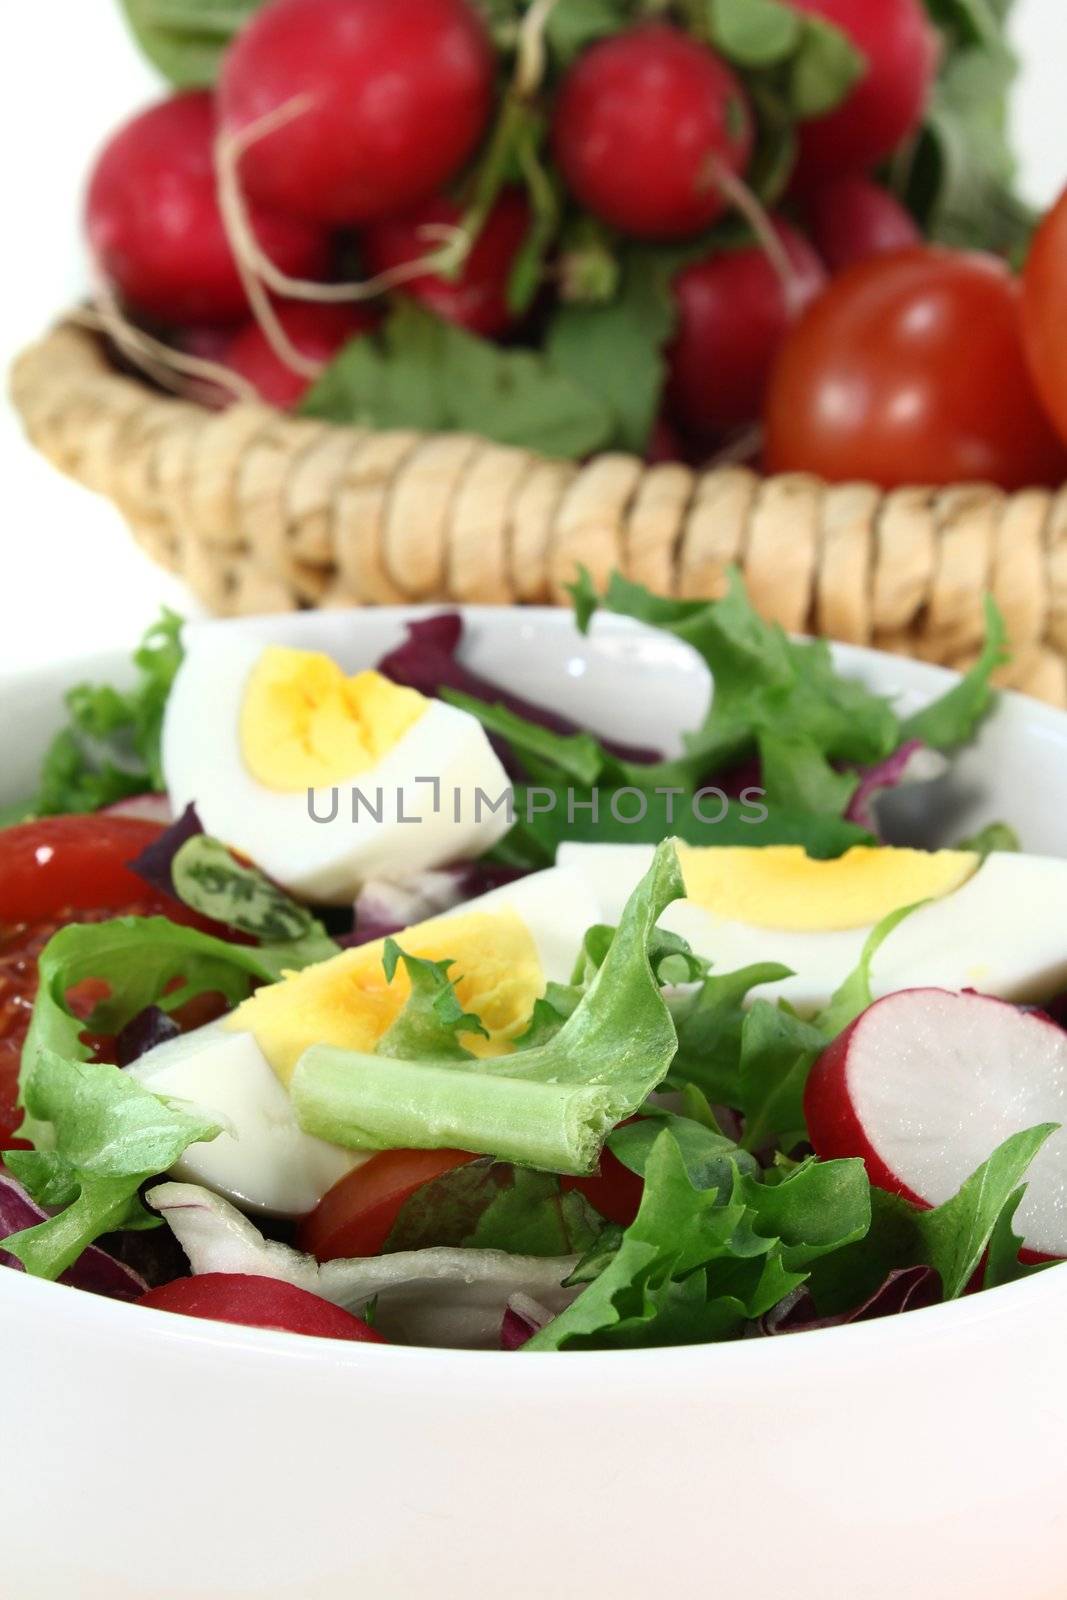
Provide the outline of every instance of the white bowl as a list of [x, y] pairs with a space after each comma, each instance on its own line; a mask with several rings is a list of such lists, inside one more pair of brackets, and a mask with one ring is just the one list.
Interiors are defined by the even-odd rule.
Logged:
[[[695, 1597], [726, 1592], [791, 1600], [1061, 1600], [1066, 1590], [1067, 1273], [1056, 1269], [1014, 1285], [896, 1319], [760, 1342], [636, 1352], [510, 1355], [360, 1346], [212, 1324], [129, 1307], [11, 1272], [0, 1273], [5, 1445], [0, 1473], [0, 1591], [13, 1596], [180, 1600], [490, 1599]], [[561, 612], [472, 611], [467, 659], [511, 688], [568, 709], [603, 732], [663, 748], [699, 718], [709, 690], [703, 667], [686, 646], [608, 617], [583, 641]], [[1067, 716], [1008, 695], [917, 816], [913, 797], [896, 807], [895, 830], [943, 843], [998, 817], [1015, 823], [1032, 852], [1059, 853], [1067, 780]], [[59, 720], [59, 693], [90, 671], [115, 676], [119, 663], [100, 659], [0, 682], [0, 805], [29, 792], [39, 754]], [[332, 650], [352, 668], [372, 663], [400, 634], [405, 612], [383, 610], [211, 624]], [[879, 690], [916, 705], [945, 688], [948, 672], [845, 647], [838, 663]]]

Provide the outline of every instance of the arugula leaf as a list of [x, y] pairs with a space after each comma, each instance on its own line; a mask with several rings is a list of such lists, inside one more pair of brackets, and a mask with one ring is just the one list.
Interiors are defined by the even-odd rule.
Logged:
[[120, 0], [128, 24], [137, 42], [148, 58], [171, 83], [180, 88], [206, 87], [214, 84], [224, 51], [244, 22], [265, 0]]
[[70, 690], [65, 700], [71, 723], [56, 735], [43, 760], [40, 792], [27, 810], [36, 815], [90, 812], [134, 795], [165, 790], [160, 759], [161, 728], [168, 696], [183, 655], [180, 639], [182, 619], [165, 608], [159, 620], [148, 630], [133, 657], [139, 681], [130, 692], [83, 683]]
[[583, 1173], [593, 1169], [604, 1137], [614, 1124], [633, 1113], [664, 1078], [676, 1048], [676, 1032], [648, 955], [659, 915], [684, 889], [674, 847], [660, 845], [650, 870], [630, 897], [607, 955], [575, 1010], [551, 1039], [508, 1056], [467, 1062], [400, 1060], [317, 1046], [303, 1053], [292, 1078], [291, 1093], [302, 1128], [349, 1147], [458, 1148], [553, 1171]]
[[959, 682], [938, 699], [906, 719], [900, 730], [901, 742], [916, 739], [937, 749], [948, 750], [958, 747], [970, 737], [992, 703], [994, 693], [990, 682], [993, 672], [1009, 658], [1003, 617], [993, 598], [987, 595], [984, 602], [986, 622], [986, 642], [978, 661]]
[[968, 1287], [999, 1224], [998, 1263], [1003, 1264], [1005, 1249], [1004, 1213], [1013, 1218], [1019, 1200], [1018, 1189], [1032, 1161], [1056, 1126], [1049, 1123], [1011, 1136], [968, 1178], [954, 1197], [936, 1209], [921, 1211], [897, 1196], [872, 1188], [872, 1225], [863, 1245], [851, 1245], [813, 1266], [811, 1290], [820, 1312], [832, 1314], [859, 1305], [876, 1291], [891, 1270], [923, 1264], [939, 1272], [945, 1300], [957, 1299]]
[[139, 1187], [157, 1173], [167, 1170], [190, 1144], [214, 1138], [222, 1129], [208, 1113], [184, 1109], [177, 1103], [152, 1093], [114, 1066], [64, 1057], [44, 1048], [36, 1052], [23, 1086], [26, 1108], [39, 1140], [48, 1139], [47, 1149], [31, 1152], [7, 1152], [6, 1165], [40, 1203], [64, 1208], [51, 1218], [4, 1240], [4, 1249], [17, 1257], [31, 1274], [56, 1279], [101, 1234], [125, 1227], [158, 1225], [137, 1199]]
[[339, 954], [339, 948], [308, 908], [297, 903], [255, 867], [238, 862], [224, 844], [208, 835], [198, 834], [188, 838], [175, 855], [170, 866], [174, 892], [184, 904], [208, 918], [258, 938], [268, 949], [275, 946], [291, 968], [303, 966]]
[[411, 985], [410, 994], [401, 1012], [377, 1043], [376, 1053], [387, 1057], [444, 1060], [470, 1060], [472, 1053], [459, 1043], [458, 1033], [489, 1036], [479, 1016], [464, 1012], [447, 973], [454, 963], [448, 960], [438, 962], [408, 955], [391, 936], [385, 940], [383, 965], [387, 982], [392, 984], [399, 961], [403, 960]]
[[379, 333], [352, 340], [328, 366], [302, 402], [301, 414], [334, 422], [384, 428], [399, 427], [474, 433], [503, 444], [520, 445], [553, 456], [578, 459], [603, 446], [611, 434], [611, 417], [603, 403], [540, 354], [520, 348], [503, 349], [435, 316], [412, 302], [398, 301]]

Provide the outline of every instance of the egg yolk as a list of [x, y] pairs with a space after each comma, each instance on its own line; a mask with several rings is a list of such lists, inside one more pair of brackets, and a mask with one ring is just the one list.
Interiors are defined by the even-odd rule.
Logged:
[[717, 916], [756, 927], [786, 931], [833, 931], [869, 927], [897, 909], [953, 893], [974, 873], [980, 861], [976, 853], [945, 850], [931, 853], [903, 848], [855, 846], [834, 860], [815, 860], [799, 846], [717, 848], [678, 846], [688, 899]]
[[[250, 1031], [279, 1078], [287, 1085], [303, 1051], [318, 1043], [369, 1054], [399, 1014], [410, 994], [410, 980], [401, 961], [390, 984], [383, 969], [384, 940], [351, 949], [259, 990], [226, 1019], [226, 1028]], [[479, 1016], [490, 1037], [461, 1033], [459, 1041], [477, 1057], [507, 1054], [515, 1037], [527, 1028], [535, 1001], [544, 993], [545, 981], [537, 946], [525, 924], [511, 908], [429, 920], [395, 936], [405, 954], [452, 963], [449, 973], [462, 1008]]]
[[375, 766], [422, 716], [429, 702], [417, 692], [394, 684], [376, 671], [366, 671], [348, 679], [338, 664], [325, 654], [278, 647], [266, 648], [251, 672], [242, 701], [239, 732], [243, 761], [250, 775], [268, 789], [281, 792], [300, 792], [354, 779]]

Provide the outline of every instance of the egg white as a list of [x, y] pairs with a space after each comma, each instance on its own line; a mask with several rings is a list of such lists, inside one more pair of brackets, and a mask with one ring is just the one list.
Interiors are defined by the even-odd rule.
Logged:
[[[206, 831], [250, 857], [264, 871], [298, 897], [338, 905], [352, 899], [368, 878], [415, 872], [484, 854], [509, 828], [505, 806], [493, 813], [484, 802], [476, 816], [475, 795], [479, 788], [493, 803], [510, 789], [509, 781], [480, 724], [469, 714], [432, 699], [421, 716], [374, 767], [314, 792], [277, 792], [258, 782], [247, 769], [241, 752], [240, 717], [248, 679], [265, 646], [262, 639], [195, 630], [169, 698], [162, 738], [162, 762], [168, 793], [177, 812], [194, 802]], [[367, 798], [353, 821], [353, 789]]]
[[[193, 1144], [171, 1170], [176, 1178], [205, 1185], [251, 1211], [294, 1217], [306, 1214], [339, 1179], [370, 1156], [347, 1150], [302, 1132], [288, 1094], [250, 1030], [229, 1031], [219, 1021], [153, 1048], [126, 1070], [151, 1091], [188, 1102], [216, 1116], [225, 1129], [215, 1140]], [[536, 944], [546, 982], [569, 980], [585, 931], [600, 918], [598, 902], [579, 872], [557, 867], [529, 876], [456, 907], [445, 916], [512, 909], [525, 924]]]
[[[993, 852], [956, 891], [920, 907], [900, 923], [877, 952], [872, 963], [872, 992], [876, 998], [909, 987], [973, 988], [995, 997], [1022, 1002], [1044, 999], [1067, 984], [1067, 940], [1059, 930], [1067, 897], [1067, 860]], [[720, 974], [759, 962], [778, 962], [792, 969], [794, 976], [759, 988], [760, 998], [784, 999], [806, 1015], [821, 1009], [858, 964], [872, 927], [819, 931], [776, 930], [722, 917], [686, 899], [672, 904], [659, 920], [661, 926], [684, 937]], [[564, 844], [558, 852], [558, 863], [585, 875], [607, 921], [616, 922], [629, 895], [651, 864], [654, 849], [643, 845]]]

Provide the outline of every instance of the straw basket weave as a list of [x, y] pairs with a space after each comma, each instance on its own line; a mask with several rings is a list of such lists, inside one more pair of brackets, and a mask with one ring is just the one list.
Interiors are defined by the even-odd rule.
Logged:
[[1005, 616], [1015, 655], [1002, 681], [1055, 704], [1067, 704], [1067, 489], [1006, 494], [983, 484], [883, 492], [865, 483], [829, 486], [805, 476], [760, 477], [738, 466], [697, 472], [680, 465], [647, 466], [631, 456], [607, 453], [580, 467], [469, 436], [372, 431], [305, 420], [246, 402], [219, 413], [162, 394], [113, 368], [98, 337], [67, 324], [24, 353], [13, 371], [13, 397], [31, 439], [58, 468], [117, 503], [140, 545], [162, 565], [182, 575], [210, 612], [225, 615], [403, 602], [560, 602], [580, 562], [601, 582], [615, 568], [659, 592], [682, 597], [714, 597], [730, 564], [739, 565], [757, 609], [787, 627], [962, 667], [974, 659], [983, 638], [982, 593], [992, 591]]

